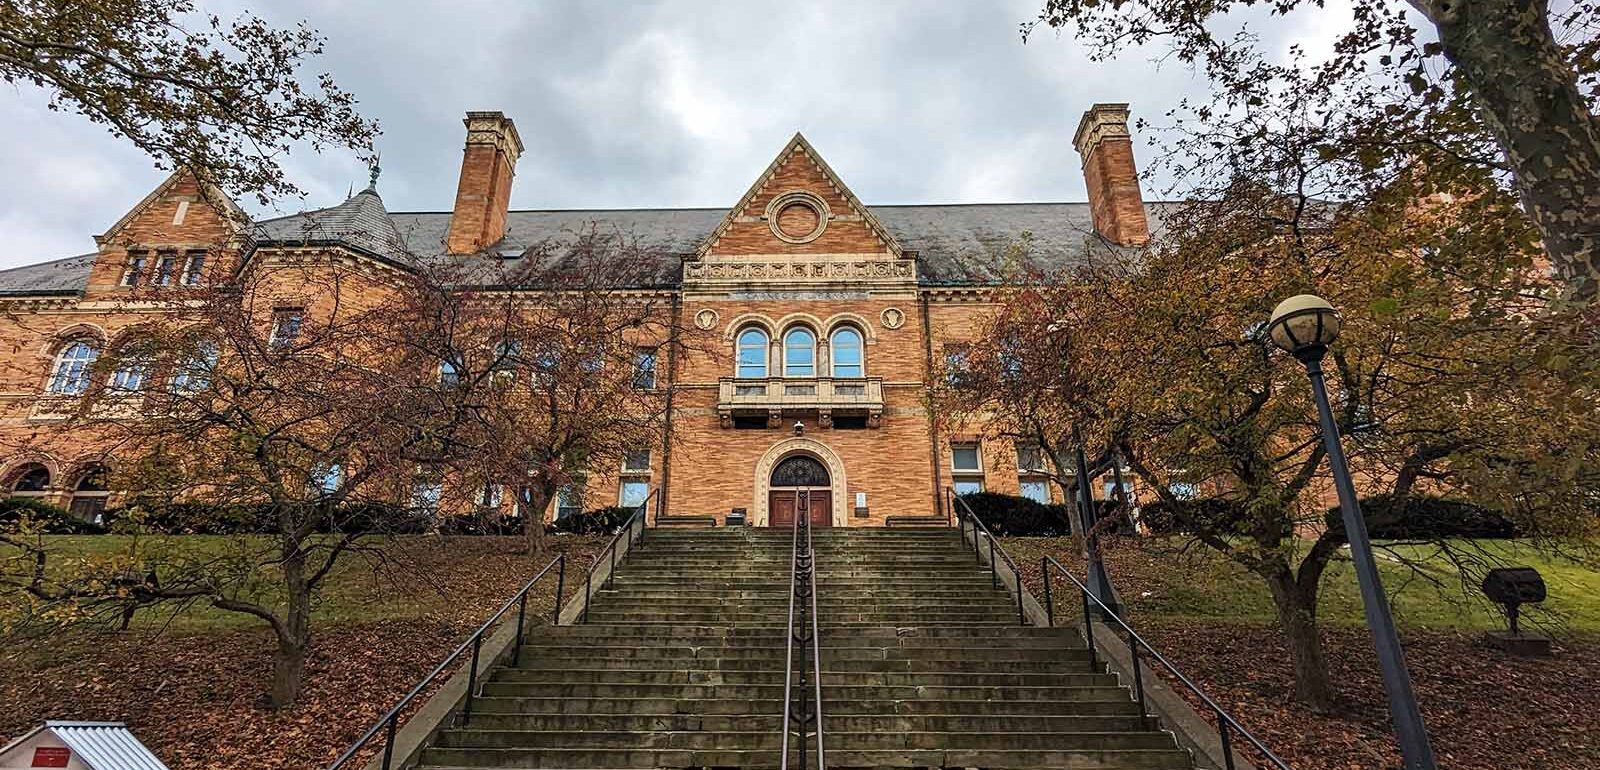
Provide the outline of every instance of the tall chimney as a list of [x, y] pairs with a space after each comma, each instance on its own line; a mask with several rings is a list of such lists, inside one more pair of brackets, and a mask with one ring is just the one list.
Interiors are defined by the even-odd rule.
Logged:
[[1075, 133], [1074, 144], [1081, 157], [1094, 227], [1101, 236], [1114, 243], [1126, 246], [1146, 245], [1150, 240], [1148, 223], [1139, 185], [1128, 125], [1129, 109], [1126, 103], [1100, 103], [1085, 112]]
[[447, 247], [449, 253], [460, 254], [477, 252], [503, 239], [515, 165], [523, 147], [512, 120], [499, 111], [475, 111], [466, 113], [467, 136], [457, 193], [449, 228]]

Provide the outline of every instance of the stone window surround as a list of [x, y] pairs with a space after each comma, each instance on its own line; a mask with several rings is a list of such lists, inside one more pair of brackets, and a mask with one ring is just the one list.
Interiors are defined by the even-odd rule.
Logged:
[[832, 377], [832, 338], [842, 329], [848, 328], [858, 333], [861, 339], [861, 377], [868, 377], [869, 355], [868, 347], [876, 344], [877, 339], [866, 319], [856, 313], [840, 312], [830, 316], [825, 320], [808, 313], [790, 313], [776, 320], [759, 313], [745, 313], [733, 318], [725, 328], [724, 339], [733, 348], [734, 376], [738, 376], [739, 337], [748, 329], [754, 327], [762, 331], [768, 338], [767, 376], [772, 376], [775, 371], [782, 372], [785, 364], [783, 341], [795, 327], [804, 327], [814, 335], [813, 377]]

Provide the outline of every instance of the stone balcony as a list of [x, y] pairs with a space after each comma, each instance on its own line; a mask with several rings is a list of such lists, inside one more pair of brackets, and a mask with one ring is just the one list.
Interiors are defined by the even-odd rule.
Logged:
[[884, 407], [883, 385], [880, 377], [852, 378], [802, 377], [738, 378], [725, 377], [719, 380], [718, 412], [723, 427], [732, 427], [735, 416], [766, 415], [769, 427], [781, 427], [786, 415], [816, 414], [822, 428], [832, 427], [835, 414], [865, 417], [866, 427], [879, 428]]

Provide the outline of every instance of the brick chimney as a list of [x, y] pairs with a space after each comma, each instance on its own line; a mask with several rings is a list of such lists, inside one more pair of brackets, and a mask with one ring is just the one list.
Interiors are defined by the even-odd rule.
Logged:
[[1149, 229], [1136, 169], [1128, 123], [1129, 110], [1126, 103], [1100, 103], [1085, 112], [1075, 133], [1074, 144], [1081, 157], [1094, 227], [1101, 236], [1114, 243], [1126, 246], [1146, 245], [1149, 241]]
[[503, 239], [515, 165], [523, 147], [512, 120], [499, 111], [467, 112], [464, 124], [468, 129], [459, 182], [447, 240], [448, 252], [454, 254], [474, 253]]

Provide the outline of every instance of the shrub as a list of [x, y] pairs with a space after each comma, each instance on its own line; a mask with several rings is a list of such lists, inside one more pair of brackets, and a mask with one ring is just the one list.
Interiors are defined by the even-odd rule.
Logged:
[[615, 532], [628, 522], [637, 511], [637, 507], [612, 506], [570, 515], [557, 520], [547, 527], [549, 532], [563, 532], [575, 534], [599, 534]]
[[990, 492], [980, 492], [962, 495], [961, 499], [995, 536], [1048, 536], [1069, 534], [1069, 507], [1061, 505], [1046, 505], [1027, 498]]
[[0, 499], [0, 531], [16, 529], [25, 518], [41, 527], [44, 534], [99, 534], [105, 531], [104, 525], [81, 521], [66, 510], [37, 498], [10, 496]]
[[439, 535], [493, 536], [521, 534], [522, 528], [520, 517], [508, 517], [495, 510], [479, 508], [468, 514], [451, 515], [445, 516], [439, 522]]
[[1161, 500], [1142, 505], [1138, 513], [1141, 522], [1154, 534], [1168, 534], [1194, 531], [1194, 527], [1189, 522], [1197, 523], [1207, 531], [1239, 532], [1247, 518], [1245, 510], [1236, 502], [1220, 498], [1206, 498], [1194, 500], [1178, 501], [1175, 506]]
[[[1409, 496], [1397, 502], [1391, 494], [1381, 494], [1361, 500], [1362, 513], [1371, 538], [1383, 540], [1436, 540], [1461, 538], [1480, 539], [1507, 539], [1520, 537], [1524, 534], [1516, 524], [1498, 511], [1466, 501], [1430, 496]], [[1330, 530], [1342, 534], [1345, 528], [1339, 509], [1336, 505], [1326, 512], [1325, 521]]]

